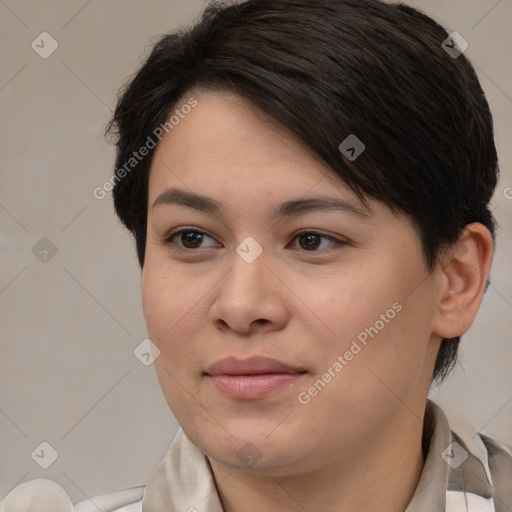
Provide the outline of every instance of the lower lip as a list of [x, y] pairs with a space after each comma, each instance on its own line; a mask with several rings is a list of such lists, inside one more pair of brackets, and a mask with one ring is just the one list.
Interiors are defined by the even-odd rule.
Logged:
[[272, 392], [287, 385], [292, 384], [304, 374], [302, 373], [273, 373], [269, 374], [245, 375], [222, 375], [208, 376], [214, 385], [223, 393], [231, 398], [246, 399], [251, 399], [260, 398], [268, 395]]

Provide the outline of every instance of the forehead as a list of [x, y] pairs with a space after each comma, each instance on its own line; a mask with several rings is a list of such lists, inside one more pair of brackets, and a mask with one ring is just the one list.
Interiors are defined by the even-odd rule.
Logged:
[[285, 189], [302, 195], [312, 188], [326, 192], [334, 190], [352, 196], [356, 196], [335, 172], [298, 137], [272, 117], [247, 100], [231, 92], [217, 91], [193, 91], [184, 95], [174, 108], [173, 113], [192, 98], [196, 105], [180, 118], [178, 123], [164, 134], [155, 151], [150, 172], [150, 196], [154, 195], [157, 189], [173, 184], [209, 190], [236, 192], [239, 188], [251, 189], [254, 193], [264, 189], [269, 197]]

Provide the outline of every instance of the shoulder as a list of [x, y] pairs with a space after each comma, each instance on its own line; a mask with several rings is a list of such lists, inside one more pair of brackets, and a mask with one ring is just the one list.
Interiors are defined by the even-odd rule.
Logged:
[[512, 470], [512, 447], [502, 442], [490, 437], [480, 433], [480, 437], [485, 446], [486, 446], [489, 457], [489, 461], [499, 461], [499, 464], [504, 466]]
[[468, 422], [459, 422], [455, 431], [440, 407], [429, 399], [425, 416], [425, 431], [430, 434], [428, 455], [425, 465], [429, 470], [423, 477], [425, 486], [434, 477], [439, 480], [438, 491], [439, 496], [446, 492], [446, 502], [452, 505], [446, 510], [467, 510], [474, 511], [492, 510], [498, 512], [508, 510], [512, 511], [512, 448], [506, 444], [475, 430]]
[[142, 502], [145, 486], [136, 487], [112, 492], [89, 498], [73, 505], [66, 491], [56, 482], [46, 479], [35, 479], [18, 485], [9, 492], [0, 502], [0, 512], [38, 511], [67, 512], [104, 512], [142, 512]]
[[100, 510], [103, 512], [142, 512], [142, 500], [145, 486], [140, 486], [132, 488], [110, 492], [105, 494], [98, 495], [82, 501], [74, 505], [77, 512], [96, 512]]
[[487, 451], [488, 459], [488, 464], [491, 476], [493, 489], [496, 495], [500, 497], [508, 506], [512, 507], [512, 447], [504, 443], [480, 433], [480, 437]]

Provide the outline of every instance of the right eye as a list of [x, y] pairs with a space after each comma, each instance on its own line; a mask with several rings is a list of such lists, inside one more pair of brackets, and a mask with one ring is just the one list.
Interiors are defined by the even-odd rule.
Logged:
[[[164, 242], [166, 246], [174, 246], [177, 250], [186, 251], [193, 251], [194, 249], [203, 248], [198, 245], [204, 241], [205, 237], [212, 238], [203, 231], [188, 228], [184, 228], [173, 232], [165, 237]], [[175, 242], [176, 237], [179, 241], [179, 243]]]

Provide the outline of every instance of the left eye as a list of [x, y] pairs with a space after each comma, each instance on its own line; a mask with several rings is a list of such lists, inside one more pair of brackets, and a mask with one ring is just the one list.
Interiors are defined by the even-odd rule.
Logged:
[[[202, 231], [189, 229], [181, 229], [168, 236], [164, 241], [166, 245], [175, 245], [181, 250], [192, 250], [200, 248], [200, 245], [204, 238], [212, 238]], [[328, 240], [333, 245], [344, 245], [343, 241], [327, 235], [312, 231], [303, 231], [295, 234], [294, 240], [301, 240], [305, 243], [300, 244], [302, 249], [308, 252], [317, 252], [317, 250], [321, 244], [321, 240]], [[179, 244], [174, 241], [177, 237], [181, 243]]]
[[342, 241], [330, 236], [312, 231], [304, 231], [296, 234], [293, 240], [300, 239], [305, 242], [302, 248], [307, 247], [307, 249], [303, 249], [310, 252], [312, 248], [315, 253], [314, 249], [318, 247], [319, 243], [317, 242], [323, 239], [328, 240], [333, 246], [339, 245], [343, 245], [345, 242]]

